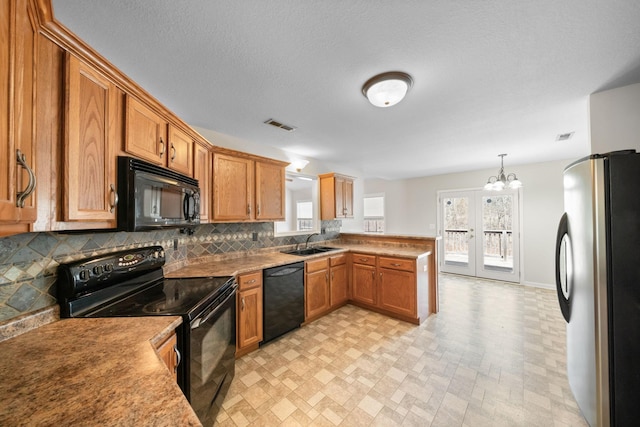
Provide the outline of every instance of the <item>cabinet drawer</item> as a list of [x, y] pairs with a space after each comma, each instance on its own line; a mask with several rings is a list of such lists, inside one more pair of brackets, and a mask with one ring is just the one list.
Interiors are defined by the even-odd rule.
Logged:
[[385, 257], [380, 257], [379, 262], [379, 267], [384, 268], [414, 272], [415, 270], [416, 261], [413, 259], [393, 258]]
[[262, 285], [262, 271], [258, 271], [256, 272], [239, 275], [238, 278], [239, 290], [241, 291], [254, 288]]
[[322, 270], [327, 269], [329, 264], [329, 258], [322, 258], [320, 259], [309, 260], [305, 262], [306, 273], [310, 273]]
[[334, 266], [341, 265], [346, 263], [346, 254], [342, 254], [338, 255], [330, 257], [330, 266]]
[[352, 259], [353, 263], [366, 265], [375, 266], [376, 264], [376, 256], [374, 255], [370, 255], [357, 253], [353, 253], [352, 255]]

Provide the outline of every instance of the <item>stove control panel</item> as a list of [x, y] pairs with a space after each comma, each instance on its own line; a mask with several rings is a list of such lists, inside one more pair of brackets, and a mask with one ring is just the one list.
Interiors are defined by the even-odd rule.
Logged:
[[69, 297], [107, 286], [132, 272], [141, 273], [161, 269], [165, 262], [165, 251], [160, 245], [142, 248], [135, 248], [92, 257], [66, 264], [61, 264], [58, 268], [58, 289], [59, 297]]

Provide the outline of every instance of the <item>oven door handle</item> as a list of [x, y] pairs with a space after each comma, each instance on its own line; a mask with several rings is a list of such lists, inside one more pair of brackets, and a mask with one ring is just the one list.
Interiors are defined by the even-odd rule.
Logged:
[[237, 284], [235, 284], [233, 290], [225, 299], [212, 310], [208, 313], [201, 317], [194, 319], [191, 325], [191, 330], [197, 329], [201, 324], [205, 323], [212, 317], [219, 312], [230, 299], [235, 297], [236, 294]]

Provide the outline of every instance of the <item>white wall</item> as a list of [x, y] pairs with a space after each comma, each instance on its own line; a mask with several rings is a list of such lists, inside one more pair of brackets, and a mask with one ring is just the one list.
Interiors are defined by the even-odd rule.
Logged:
[[634, 149], [640, 152], [640, 83], [593, 94], [590, 97], [590, 125], [591, 153], [603, 153], [617, 150]]
[[[552, 287], [555, 282], [555, 266], [554, 262], [555, 242], [558, 221], [563, 212], [563, 186], [562, 175], [564, 168], [575, 159], [524, 165], [520, 165], [514, 168], [506, 167], [506, 172], [515, 172], [524, 185], [522, 192], [522, 232], [521, 237], [523, 248], [521, 255], [521, 282], [533, 285]], [[387, 234], [436, 234], [436, 230], [430, 228], [430, 224], [437, 225], [437, 192], [443, 190], [470, 189], [480, 189], [490, 175], [495, 175], [499, 169], [498, 164], [495, 169], [442, 175], [403, 180], [386, 181], [377, 179], [365, 181], [365, 194], [374, 193], [384, 193], [386, 209], [385, 224]]]

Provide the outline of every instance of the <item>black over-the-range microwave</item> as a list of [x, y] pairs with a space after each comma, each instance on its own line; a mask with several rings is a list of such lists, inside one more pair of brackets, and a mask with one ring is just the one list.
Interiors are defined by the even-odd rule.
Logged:
[[189, 229], [200, 224], [200, 192], [197, 180], [170, 170], [135, 158], [124, 156], [118, 156], [118, 211], [117, 215], [118, 229], [125, 231], [136, 231], [160, 228], [185, 228]]

